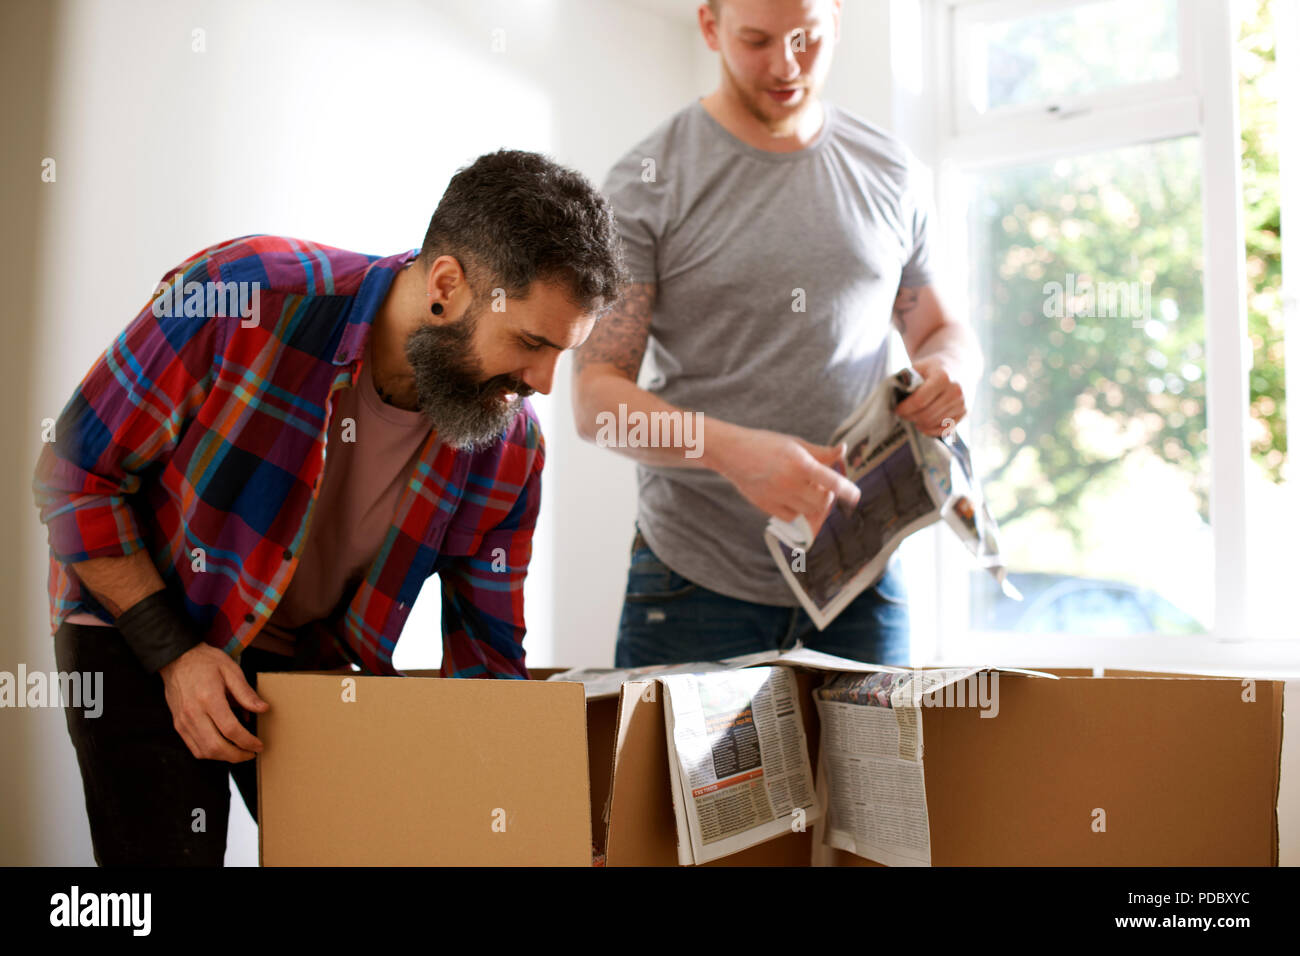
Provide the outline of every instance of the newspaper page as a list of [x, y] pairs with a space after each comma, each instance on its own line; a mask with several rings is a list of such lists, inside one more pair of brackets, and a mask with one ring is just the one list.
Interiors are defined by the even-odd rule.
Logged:
[[669, 765], [678, 834], [679, 861], [685, 864], [706, 863], [811, 824], [822, 816], [822, 806], [815, 788], [793, 671], [779, 667], [754, 667], [737, 670], [662, 677]]
[[824, 828], [826, 844], [890, 866], [929, 866], [931, 861], [929, 823], [925, 789], [923, 729], [920, 707], [935, 704], [937, 695], [987, 670], [977, 667], [923, 671], [838, 674], [813, 693], [821, 723], [819, 769], [827, 794], [827, 814]]
[[829, 444], [846, 443], [846, 477], [860, 489], [860, 503], [850, 508], [837, 501], [816, 533], [802, 515], [791, 523], [772, 518], [764, 534], [767, 546], [786, 581], [818, 629], [823, 629], [858, 595], [882, 576], [890, 557], [907, 536], [942, 519], [952, 527], [980, 563], [991, 571], [1009, 596], [1020, 599], [998, 557], [996, 525], [983, 502], [971, 468], [968, 448], [955, 433], [942, 438], [928, 436], [894, 414], [895, 406], [922, 383], [913, 370], [905, 369], [883, 381], [837, 430]]

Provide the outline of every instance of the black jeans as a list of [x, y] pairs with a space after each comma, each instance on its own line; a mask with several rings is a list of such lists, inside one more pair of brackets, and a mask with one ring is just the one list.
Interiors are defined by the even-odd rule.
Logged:
[[[236, 764], [195, 758], [175, 729], [160, 675], [145, 672], [116, 628], [63, 623], [55, 635], [55, 658], [60, 672], [102, 672], [102, 713], [88, 718], [83, 710], [65, 707], [65, 718], [81, 771], [95, 858], [99, 865], [221, 866], [224, 862], [230, 801], [228, 778], [232, 775], [253, 819], [257, 820], [256, 762], [252, 760]], [[257, 672], [295, 670], [292, 658], [256, 649], [246, 649], [239, 659], [246, 678], [255, 688]], [[241, 722], [255, 733], [254, 717], [232, 705]]]

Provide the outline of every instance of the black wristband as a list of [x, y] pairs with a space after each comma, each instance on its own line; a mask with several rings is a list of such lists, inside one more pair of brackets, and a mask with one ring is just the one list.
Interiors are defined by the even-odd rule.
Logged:
[[139, 601], [115, 620], [114, 624], [146, 671], [153, 674], [202, 641], [193, 623], [179, 608], [168, 590], [164, 588]]

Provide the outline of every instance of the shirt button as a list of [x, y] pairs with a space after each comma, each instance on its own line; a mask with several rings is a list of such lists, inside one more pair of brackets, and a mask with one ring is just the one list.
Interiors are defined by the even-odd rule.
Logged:
[[283, 560], [289, 561], [293, 559], [293, 552], [287, 548], [283, 553]]
[[247, 613], [245, 616], [245, 621], [248, 623], [254, 623], [255, 619], [255, 615], [251, 613]]

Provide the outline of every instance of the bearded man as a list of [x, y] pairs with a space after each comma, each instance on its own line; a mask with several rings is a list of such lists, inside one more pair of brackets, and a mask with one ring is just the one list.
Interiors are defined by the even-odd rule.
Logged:
[[582, 343], [625, 281], [611, 211], [587, 179], [534, 153], [503, 151], [481, 157], [451, 178], [420, 249], [380, 258], [286, 237], [251, 235], [206, 248], [166, 273], [154, 297], [95, 363], [63, 411], [38, 464], [34, 490], [50, 543], [50, 604], [59, 670], [102, 673], [105, 705], [98, 719], [64, 709], [83, 778], [96, 861], [102, 864], [221, 864], [232, 774], [256, 820], [253, 715], [268, 709], [254, 688], [258, 671], [356, 665], [370, 673], [393, 674], [392, 653], [425, 579], [438, 573], [442, 589], [443, 677], [525, 679], [523, 588], [540, 501], [545, 444], [527, 395], [550, 392], [559, 354]]

